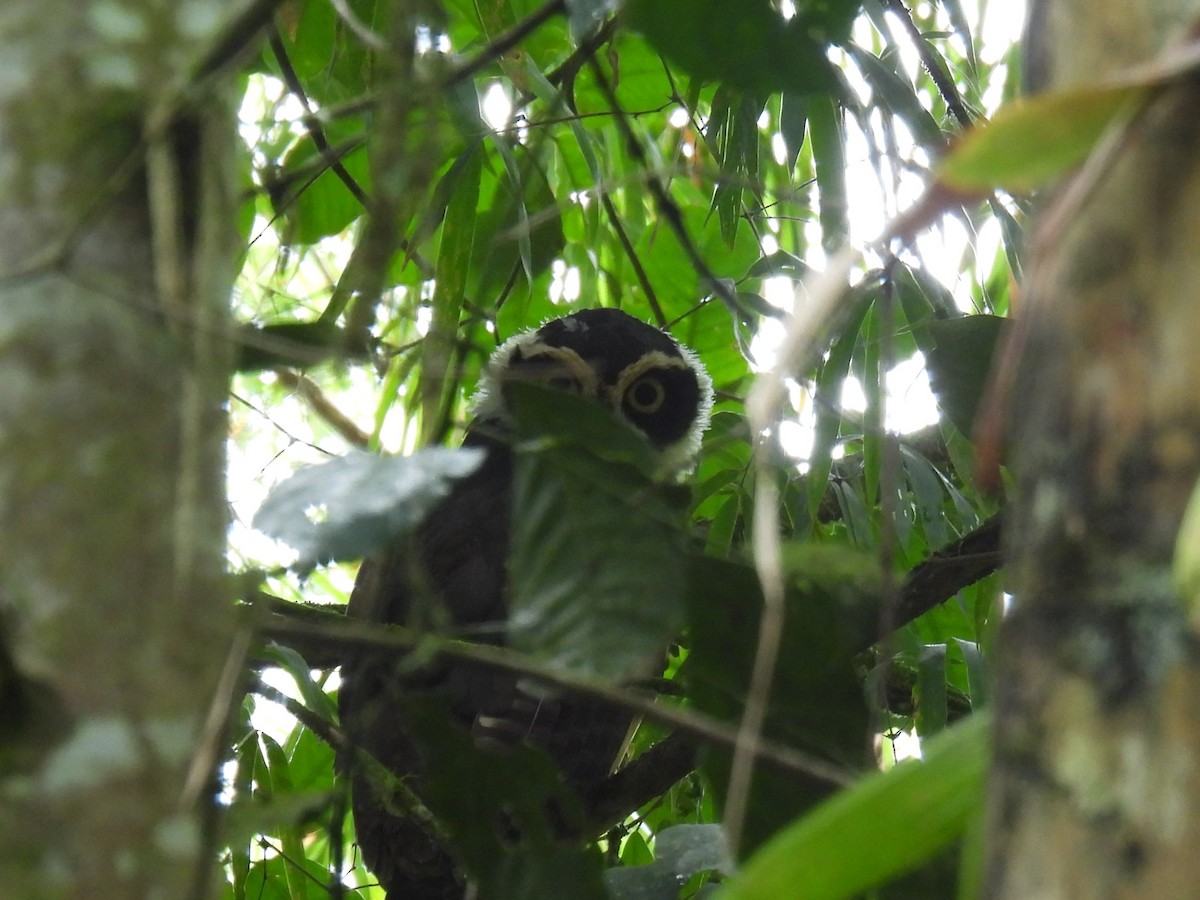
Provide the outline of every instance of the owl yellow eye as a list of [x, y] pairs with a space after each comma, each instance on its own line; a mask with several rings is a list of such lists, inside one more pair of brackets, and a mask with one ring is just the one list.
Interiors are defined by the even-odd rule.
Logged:
[[661, 408], [666, 398], [666, 392], [662, 382], [659, 378], [652, 376], [644, 376], [636, 381], [629, 389], [626, 394], [625, 401], [633, 412], [645, 414], [653, 414]]

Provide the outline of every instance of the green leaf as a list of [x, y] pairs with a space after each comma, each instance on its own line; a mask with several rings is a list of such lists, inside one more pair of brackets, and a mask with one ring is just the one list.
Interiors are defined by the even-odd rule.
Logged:
[[[800, 258], [781, 249], [757, 259], [747, 273], [748, 277], [765, 277], [777, 275], [785, 275], [793, 278], [800, 279], [807, 277], [811, 274], [811, 268]], [[781, 312], [773, 307], [769, 307], [770, 311], [765, 307], [759, 313], [781, 316]]]
[[[635, 242], [636, 252], [668, 315], [680, 315], [694, 308], [698, 299], [711, 292], [711, 286], [701, 283], [694, 264], [672, 230], [661, 227], [647, 230]], [[715, 275], [733, 277], [746, 271], [761, 253], [758, 241], [750, 229], [738, 228], [733, 246], [727, 242], [716, 219], [706, 215], [705, 202], [693, 186], [685, 181], [677, 181], [673, 186], [673, 194], [680, 205], [686, 231], [695, 245], [699, 256], [705, 260]], [[704, 348], [686, 334], [680, 334], [699, 352], [704, 353]], [[727, 346], [731, 343], [727, 331], [722, 337]]]
[[944, 494], [942, 480], [930, 462], [916, 449], [902, 444], [899, 449], [905, 474], [916, 503], [917, 511], [921, 518], [927, 543], [928, 547], [940, 547], [949, 542], [950, 537], [943, 505]]
[[[284, 157], [282, 169], [273, 177], [287, 186], [285, 190], [271, 193], [278, 213], [286, 219], [286, 236], [296, 244], [312, 244], [324, 237], [341, 233], [365, 211], [363, 205], [325, 158], [332, 152], [342, 167], [363, 191], [370, 192], [370, 179], [366, 148], [361, 143], [364, 125], [360, 119], [331, 124], [324, 130], [331, 149], [322, 153], [311, 139], [302, 140]], [[343, 155], [342, 150], [354, 143], [360, 144]]]
[[[621, 28], [606, 46], [606, 52], [595, 57], [610, 84], [615, 90], [621, 107], [630, 112], [656, 109], [673, 100], [677, 101], [676, 88], [667, 71], [662, 58], [641, 36]], [[606, 116], [611, 114], [611, 108], [590, 67], [586, 65], [577, 77], [574, 94], [575, 106], [582, 115], [601, 113]], [[611, 172], [615, 161], [610, 159], [607, 163]]]
[[784, 92], [781, 103], [780, 130], [783, 135], [787, 152], [786, 161], [787, 170], [790, 172], [795, 168], [798, 157], [803, 145], [808, 116], [807, 107], [807, 99], [802, 95]]
[[385, 458], [357, 451], [324, 464], [300, 470], [273, 488], [253, 518], [253, 527], [297, 550], [301, 569], [332, 560], [352, 560], [364, 557], [417, 525], [428, 511], [449, 492], [452, 480], [470, 474], [482, 463], [483, 452], [475, 449], [427, 448], [408, 457]]
[[797, 15], [786, 21], [767, 0], [745, 0], [737, 4], [719, 0], [632, 0], [626, 5], [629, 21], [662, 55], [696, 78], [721, 82], [745, 91], [766, 94], [786, 90], [802, 95], [831, 89], [835, 81], [831, 65], [825, 57], [825, 43], [812, 36], [818, 33], [829, 40], [838, 40], [853, 19], [859, 2], [797, 3]]
[[713, 196], [711, 209], [717, 213], [724, 239], [732, 247], [735, 242], [737, 229], [743, 214], [742, 203], [743, 185], [757, 183], [759, 167], [759, 142], [758, 120], [763, 108], [762, 98], [721, 88], [714, 97], [712, 118], [706, 136], [710, 133], [709, 141], [715, 145], [721, 176]]
[[509, 633], [511, 645], [577, 673], [616, 678], [643, 675], [683, 624], [683, 560], [682, 527], [687, 493], [658, 486], [645, 474], [658, 463], [646, 440], [591, 401], [529, 385], [516, 385], [508, 394], [518, 426], [513, 504]]
[[438, 435], [454, 384], [454, 365], [455, 345], [476, 238], [476, 210], [479, 198], [481, 173], [481, 151], [476, 143], [454, 163], [459, 172], [445, 213], [436, 268], [431, 322], [421, 348], [421, 364], [418, 389], [421, 403], [422, 434], [425, 442], [430, 442]]
[[255, 862], [245, 880], [246, 896], [255, 900], [328, 900], [330, 875], [323, 865], [303, 857], [296, 859], [280, 855]]
[[873, 546], [874, 542], [869, 511], [861, 491], [850, 480], [837, 480], [832, 482], [843, 520], [853, 544], [859, 547]]
[[833, 452], [842, 426], [841, 399], [842, 391], [864, 318], [869, 308], [866, 303], [860, 303], [832, 345], [816, 376], [816, 388], [813, 399], [815, 420], [812, 451], [809, 456], [809, 470], [806, 482], [809, 520], [815, 522], [824, 499], [832, 470]]
[[979, 643], [955, 637], [955, 641], [963, 657], [967, 672], [967, 681], [972, 708], [979, 709], [987, 705], [989, 680], [987, 669], [987, 662], [980, 648]]
[[1120, 116], [1129, 113], [1147, 89], [1139, 85], [1119, 85], [1108, 87], [1090, 87], [1046, 94], [1018, 101], [1002, 109], [990, 122], [967, 133], [937, 168], [937, 180], [958, 191], [988, 191], [999, 187], [1015, 193], [1027, 192], [1047, 183], [1084, 160], [1109, 125]]
[[831, 97], [812, 98], [809, 104], [809, 131], [815, 165], [819, 196], [819, 215], [822, 231], [822, 246], [831, 253], [843, 244], [848, 234], [848, 211], [845, 178], [844, 136], [838, 106]]
[[540, 274], [561, 254], [565, 241], [557, 199], [539, 159], [532, 150], [521, 145], [507, 146], [500, 155], [498, 138], [491, 144], [507, 177], [488, 176], [494, 188], [476, 222], [477, 237], [471, 263], [471, 274], [467, 292], [470, 297], [489, 298], [500, 296], [516, 267], [520, 264], [529, 279]]
[[[603, 182], [603, 173], [592, 137], [577, 116], [569, 116], [567, 122], [591, 179], [591, 187], [599, 189]], [[533, 60], [529, 59], [526, 66], [527, 70], [526, 75], [537, 98], [552, 108], [563, 106], [564, 100], [561, 91], [552, 84], [548, 80], [534, 64]]]
[[770, 897], [787, 897], [791, 900], [841, 900], [881, 884], [920, 865], [961, 835], [982, 803], [987, 765], [988, 716], [974, 715], [924, 745], [924, 761], [905, 761], [886, 772], [871, 774], [851, 789], [842, 792], [779, 834], [751, 858], [719, 895], [720, 900], [759, 900]]
[[962, 434], [971, 436], [977, 411], [987, 386], [995, 351], [1011, 323], [1007, 319], [989, 315], [974, 315], [928, 322], [928, 331], [937, 344], [926, 352], [926, 362], [932, 390], [942, 411]]
[[944, 141], [944, 136], [937, 123], [921, 103], [912, 84], [877, 56], [851, 43], [845, 48], [857, 64], [864, 78], [871, 87], [876, 101], [884, 108], [906, 123], [919, 143], [926, 147], [940, 148]]
[[646, 865], [610, 869], [605, 872], [605, 881], [612, 900], [677, 900], [681, 884], [694, 875], [710, 871], [728, 872], [733, 868], [721, 826], [712, 824], [683, 824], [667, 828], [655, 835], [655, 861]]
[[[835, 552], [818, 553], [793, 542], [787, 546], [789, 585], [779, 659], [764, 730], [767, 737], [787, 743], [836, 765], [857, 768], [867, 746], [868, 714], [852, 660], [864, 634], [864, 619], [875, 619], [867, 611], [878, 596], [878, 579], [865, 591], [862, 575], [878, 569], [863, 555], [839, 546]], [[740, 720], [757, 652], [762, 602], [756, 574], [749, 566], [707, 558], [694, 558], [687, 567], [690, 652], [680, 672], [695, 707], [731, 724]], [[820, 777], [759, 766], [754, 779], [745, 829], [746, 846], [755, 847], [801, 812], [828, 796], [837, 786]], [[712, 749], [702, 757], [702, 768], [722, 801], [731, 761], [729, 753]], [[852, 570], [857, 576], [853, 581], [836, 577]]]
[[330, 721], [336, 720], [336, 707], [324, 690], [313, 681], [310, 668], [299, 652], [291, 648], [276, 644], [270, 644], [261, 651], [264, 659], [278, 665], [294, 679], [306, 706], [316, 714]]
[[917, 681], [915, 689], [916, 709], [916, 722], [918, 734], [923, 738], [929, 737], [944, 729], [947, 721], [946, 648], [944, 643], [927, 645], [923, 647], [918, 660]]

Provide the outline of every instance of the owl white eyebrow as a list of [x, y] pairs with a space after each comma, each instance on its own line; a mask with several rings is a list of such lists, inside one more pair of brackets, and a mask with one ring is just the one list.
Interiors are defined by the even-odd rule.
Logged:
[[550, 358], [562, 362], [570, 374], [578, 380], [584, 395], [594, 397], [599, 395], [598, 377], [592, 367], [572, 349], [550, 345], [543, 342], [534, 331], [515, 336], [504, 342], [493, 355], [481, 374], [479, 385], [471, 403], [474, 415], [481, 419], [509, 420], [501, 390], [504, 375], [513, 363], [513, 359], [519, 352], [526, 359]]
[[661, 351], [651, 351], [633, 362], [620, 372], [611, 392], [616, 398], [621, 398], [632, 383], [646, 372], [652, 369], [676, 369], [686, 371], [693, 369], [683, 357], [668, 354]]
[[[530, 345], [518, 348], [526, 361], [544, 359], [548, 358], [562, 364], [565, 373], [577, 380], [584, 395], [594, 397], [599, 396], [599, 385], [597, 373], [591, 365], [572, 349], [537, 342]], [[511, 371], [511, 355], [506, 371]]]

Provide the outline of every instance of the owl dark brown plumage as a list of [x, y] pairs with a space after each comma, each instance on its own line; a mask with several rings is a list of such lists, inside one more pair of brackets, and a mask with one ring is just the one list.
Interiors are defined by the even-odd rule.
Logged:
[[[485, 460], [475, 472], [459, 481], [413, 535], [362, 566], [349, 605], [349, 615], [370, 621], [401, 624], [491, 644], [504, 642], [514, 455], [504, 438], [512, 428], [505, 409], [505, 385], [512, 381], [534, 381], [596, 398], [647, 438], [671, 468], [685, 468], [698, 447], [712, 401], [711, 381], [695, 357], [668, 335], [618, 310], [583, 310], [508, 341], [496, 351], [486, 369], [476, 401], [476, 417], [463, 444], [485, 449]], [[547, 752], [571, 788], [586, 797], [609, 775], [630, 729], [629, 713], [589, 698], [532, 696], [517, 676], [460, 661], [440, 660], [415, 664], [411, 658], [364, 653], [344, 662], [339, 712], [347, 739], [401, 777], [419, 798], [425, 761], [405, 726], [402, 697], [416, 695], [437, 696], [453, 717], [484, 748], [524, 741]], [[344, 758], [340, 765], [352, 778], [352, 802], [358, 845], [366, 862], [393, 899], [463, 897], [465, 882], [435, 825], [413, 814], [400, 797], [383, 798], [377, 783]]]

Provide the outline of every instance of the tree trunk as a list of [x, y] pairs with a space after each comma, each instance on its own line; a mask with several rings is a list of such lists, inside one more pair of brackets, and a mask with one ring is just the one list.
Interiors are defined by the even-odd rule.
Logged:
[[74, 0], [5, 0], [0, 18], [0, 367], [0, 883], [10, 897], [185, 897], [207, 866], [200, 812], [211, 793], [210, 768], [194, 762], [235, 623], [224, 570], [223, 454], [227, 389], [227, 321], [236, 236], [232, 213], [233, 108], [209, 89], [181, 93], [227, 22], [220, 5], [138, 2], [79, 3]]
[[[997, 898], [1193, 897], [1200, 877], [1200, 654], [1184, 605], [1171, 585], [1171, 566], [1179, 523], [1200, 471], [1200, 83], [1189, 77], [1150, 93], [1134, 117], [1106, 138], [1088, 163], [1048, 202], [1039, 220], [1026, 293], [1013, 451], [1017, 488], [1010, 521], [1011, 577], [1017, 602], [1000, 640], [986, 894]], [[1134, 62], [1145, 62], [1187, 23], [1184, 13], [1159, 4], [1096, 5], [1064, 0], [1033, 16], [1046, 30], [1032, 38], [1042, 49], [1069, 48], [1049, 68], [1051, 87], [1092, 82]]]

